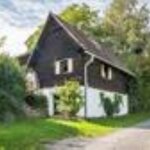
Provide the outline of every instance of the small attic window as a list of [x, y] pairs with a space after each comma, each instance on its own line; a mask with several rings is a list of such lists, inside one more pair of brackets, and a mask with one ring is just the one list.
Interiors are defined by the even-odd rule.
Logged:
[[60, 74], [72, 73], [73, 71], [73, 59], [69, 58], [61, 60], [55, 62], [55, 74], [59, 75]]
[[103, 78], [108, 80], [112, 80], [112, 68], [104, 64], [101, 64], [100, 69], [102, 79]]

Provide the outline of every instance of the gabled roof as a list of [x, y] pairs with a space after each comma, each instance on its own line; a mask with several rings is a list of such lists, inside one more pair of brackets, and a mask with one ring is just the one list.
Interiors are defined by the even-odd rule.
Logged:
[[[48, 21], [51, 18], [53, 18], [64, 30], [79, 46], [83, 49], [85, 53], [92, 55], [94, 55], [94, 57], [107, 64], [127, 74], [131, 76], [135, 76], [134, 75], [130, 70], [128, 70], [125, 66], [113, 52], [113, 51], [108, 48], [109, 47], [105, 45], [101, 43], [102, 44], [100, 44], [93, 39], [92, 39], [86, 35], [80, 30], [64, 21], [57, 16], [52, 13], [49, 14]], [[31, 57], [27, 57], [30, 59], [32, 58], [33, 54], [31, 54]], [[35, 50], [32, 52], [35, 53]], [[29, 59], [28, 61], [30, 61]]]
[[80, 30], [64, 21], [57, 16], [51, 13], [50, 16], [54, 18], [61, 27], [67, 32], [70, 37], [74, 40], [89, 54], [93, 55], [98, 59], [103, 62], [129, 75], [134, 76], [134, 74], [128, 69], [125, 66], [113, 52], [112, 50], [108, 48], [109, 47], [102, 43], [100, 44], [93, 39], [92, 39], [86, 35]]

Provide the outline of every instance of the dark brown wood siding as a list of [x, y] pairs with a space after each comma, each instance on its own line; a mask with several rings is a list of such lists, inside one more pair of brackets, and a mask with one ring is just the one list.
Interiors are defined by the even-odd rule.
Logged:
[[[61, 27], [60, 27], [52, 18], [51, 23], [52, 26], [46, 26], [46, 28], [41, 37], [39, 41], [38, 46], [34, 53], [32, 60], [31, 66], [36, 72], [39, 79], [40, 84], [42, 88], [45, 87], [51, 87], [59, 84], [70, 78], [75, 78], [79, 80], [79, 81], [83, 81], [83, 72], [82, 68], [83, 64], [80, 47], [75, 43], [73, 39], [71, 39]], [[64, 59], [65, 58], [73, 58], [74, 68], [73, 73], [69, 74], [65, 74], [57, 75], [55, 73], [55, 61], [58, 60]]]
[[91, 64], [88, 70], [89, 86], [91, 86], [91, 87], [103, 90], [114, 91], [123, 93], [127, 93], [127, 86], [128, 88], [127, 83], [128, 83], [127, 79], [128, 79], [127, 75], [120, 71], [116, 69], [111, 67], [112, 66], [108, 66], [106, 63], [107, 66], [112, 68], [112, 80], [104, 79], [101, 75], [101, 69], [100, 71], [101, 64], [104, 64], [104, 63], [98, 60], [94, 60], [93, 64]]

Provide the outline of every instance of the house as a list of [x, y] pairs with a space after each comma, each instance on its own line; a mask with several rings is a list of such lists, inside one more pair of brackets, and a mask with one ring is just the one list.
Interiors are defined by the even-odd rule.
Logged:
[[50, 14], [46, 23], [43, 31], [40, 37], [36, 47], [32, 54], [27, 54], [21, 57], [20, 58], [21, 62], [26, 64], [29, 69], [28, 78], [33, 81], [34, 84], [39, 87], [38, 90], [47, 96], [48, 101], [48, 105], [49, 115], [52, 116], [56, 114], [55, 105], [55, 98], [54, 100], [55, 86], [57, 85], [61, 85], [65, 80], [69, 80], [70, 78], [74, 78], [80, 82], [81, 89], [85, 95], [85, 105], [81, 109], [78, 114], [81, 117], [100, 117], [106, 115], [103, 107], [101, 103], [100, 92], [107, 96], [113, 99], [114, 95], [117, 94], [121, 97], [122, 103], [120, 106], [120, 110], [117, 115], [124, 115], [128, 113], [128, 84], [130, 79], [134, 76], [120, 61], [111, 50], [103, 44], [99, 44], [95, 41], [91, 39], [79, 30], [60, 19], [59, 17], [51, 13]]

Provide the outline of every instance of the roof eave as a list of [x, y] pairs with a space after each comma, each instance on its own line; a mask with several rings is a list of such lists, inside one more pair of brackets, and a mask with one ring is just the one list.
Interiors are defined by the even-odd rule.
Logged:
[[87, 53], [89, 55], [93, 55], [93, 56], [101, 61], [102, 61], [107, 64], [125, 73], [133, 77], [135, 77], [135, 74], [127, 70], [113, 64], [107, 60], [99, 56], [94, 55], [96, 54], [91, 53], [87, 50], [85, 48], [85, 53]]

